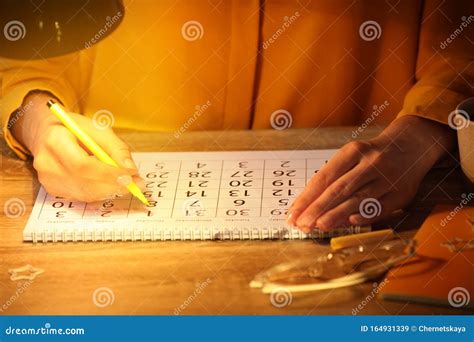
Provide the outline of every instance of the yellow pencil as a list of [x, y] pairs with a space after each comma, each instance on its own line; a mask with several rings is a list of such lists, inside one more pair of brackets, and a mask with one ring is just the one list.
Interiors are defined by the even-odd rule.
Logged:
[[[119, 165], [96, 143], [86, 132], [82, 130], [76, 122], [56, 103], [52, 100], [49, 100], [47, 104], [49, 108], [71, 133], [75, 135], [99, 160], [107, 164], [112, 166], [119, 167]], [[127, 189], [144, 204], [149, 205], [148, 201], [145, 197], [136, 183], [132, 182], [127, 185]]]

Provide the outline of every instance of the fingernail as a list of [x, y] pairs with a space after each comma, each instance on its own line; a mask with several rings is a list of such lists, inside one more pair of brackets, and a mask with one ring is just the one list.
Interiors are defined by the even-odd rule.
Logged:
[[132, 183], [132, 177], [129, 175], [122, 175], [117, 178], [117, 183], [123, 186], [127, 186], [128, 184]]
[[327, 219], [318, 219], [316, 222], [315, 226], [320, 229], [323, 230], [327, 230], [327, 228], [331, 225], [331, 221]]
[[135, 163], [130, 159], [128, 158], [123, 161], [123, 164], [125, 168], [137, 170], [137, 167]]
[[300, 212], [294, 211], [290, 211], [287, 216], [287, 223], [292, 226], [295, 227], [296, 225], [296, 220], [299, 213]]
[[297, 223], [296, 221], [297, 226], [302, 227], [313, 227], [314, 225], [315, 219], [311, 216], [305, 216], [297, 219]]
[[359, 223], [360, 223], [357, 215], [351, 215], [349, 218], [349, 222], [353, 225], [359, 225]]

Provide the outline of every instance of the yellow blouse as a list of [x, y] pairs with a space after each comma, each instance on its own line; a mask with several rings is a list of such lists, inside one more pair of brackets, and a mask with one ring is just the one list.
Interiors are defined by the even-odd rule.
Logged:
[[338, 125], [386, 124], [399, 115], [413, 114], [446, 123], [449, 114], [460, 101], [472, 95], [474, 68], [473, 36], [474, 22], [472, 1], [406, 0], [391, 3], [386, 1], [320, 0], [316, 1], [248, 0], [208, 1], [188, 0], [174, 1], [124, 0], [125, 12], [123, 21], [116, 31], [99, 43], [76, 53], [40, 61], [17, 61], [0, 58], [0, 112], [7, 142], [22, 158], [28, 153], [11, 135], [7, 127], [8, 117], [18, 108], [29, 91], [37, 89], [50, 91], [64, 103], [68, 109], [91, 117], [101, 109], [113, 113], [114, 127], [158, 131], [174, 131], [177, 135], [186, 130], [213, 129], [258, 129], [278, 126], [307, 127]]

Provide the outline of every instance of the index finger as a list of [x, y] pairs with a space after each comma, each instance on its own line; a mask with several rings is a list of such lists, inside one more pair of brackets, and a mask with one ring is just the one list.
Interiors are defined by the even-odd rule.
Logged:
[[130, 174], [125, 168], [111, 166], [101, 161], [94, 156], [89, 155], [79, 144], [75, 136], [65, 128], [62, 130], [57, 130], [55, 133], [57, 140], [61, 142], [60, 146], [52, 151], [55, 158], [71, 175], [85, 179], [100, 181], [116, 185], [118, 177]]

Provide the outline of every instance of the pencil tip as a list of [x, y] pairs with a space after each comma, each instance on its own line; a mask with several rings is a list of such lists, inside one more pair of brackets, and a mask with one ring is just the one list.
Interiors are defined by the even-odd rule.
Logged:
[[137, 195], [139, 196], [137, 196], [140, 201], [147, 206], [151, 205], [150, 204], [149, 202], [141, 192], [140, 194]]

